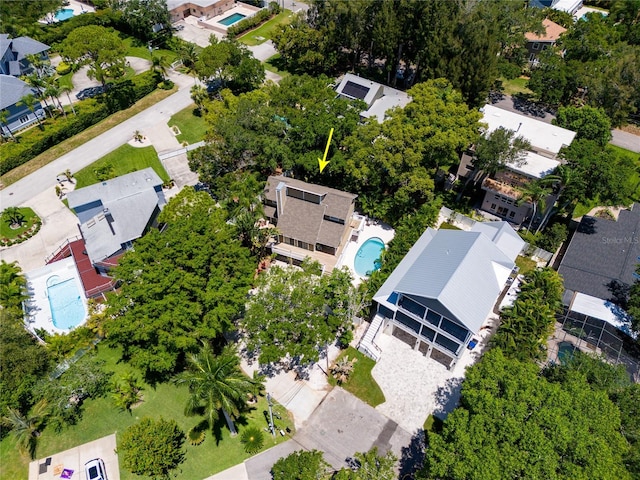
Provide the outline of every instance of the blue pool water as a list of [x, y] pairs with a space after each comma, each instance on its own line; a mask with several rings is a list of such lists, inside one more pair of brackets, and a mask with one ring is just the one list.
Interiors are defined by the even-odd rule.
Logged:
[[229, 26], [245, 18], [246, 16], [242, 14], [238, 13], [235, 13], [217, 22], [225, 26]]
[[61, 21], [63, 21], [71, 18], [75, 15], [72, 9], [68, 9], [64, 8], [66, 9], [61, 9], [56, 12], [54, 16], [55, 16], [56, 20]]
[[79, 325], [85, 320], [86, 312], [82, 299], [80, 291], [74, 278], [57, 283], [50, 282], [51, 278], [47, 281], [47, 294], [52, 315], [52, 319], [54, 326], [60, 329], [67, 330], [75, 327]]
[[381, 254], [385, 247], [384, 242], [378, 238], [370, 238], [361, 245], [355, 257], [354, 264], [354, 268], [357, 274], [361, 276], [367, 276], [381, 267], [379, 261]]
[[559, 361], [563, 364], [571, 360], [574, 354], [575, 348], [574, 344], [570, 342], [560, 342], [558, 345], [558, 354], [557, 356]]

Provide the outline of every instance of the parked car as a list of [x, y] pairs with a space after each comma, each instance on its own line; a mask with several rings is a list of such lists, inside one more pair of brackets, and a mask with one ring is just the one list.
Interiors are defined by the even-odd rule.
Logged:
[[91, 460], [85, 464], [85, 471], [87, 480], [107, 480], [106, 471], [104, 463], [102, 459], [97, 458], [92, 460]]

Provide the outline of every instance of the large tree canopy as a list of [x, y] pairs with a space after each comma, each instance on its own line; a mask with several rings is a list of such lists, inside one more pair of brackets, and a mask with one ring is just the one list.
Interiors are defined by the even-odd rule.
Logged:
[[257, 353], [259, 362], [263, 364], [286, 362], [286, 366], [306, 365], [318, 361], [320, 352], [327, 343], [333, 343], [337, 336], [349, 335], [355, 306], [355, 298], [350, 275], [346, 270], [334, 269], [329, 275], [320, 275], [320, 266], [316, 263], [304, 262], [301, 268], [272, 266], [267, 273], [261, 276], [256, 292], [250, 300], [244, 317], [240, 322], [240, 326], [246, 337], [247, 350]]
[[620, 432], [621, 425], [620, 412], [604, 392], [592, 389], [583, 377], [576, 375], [561, 383], [552, 383], [540, 376], [539, 368], [535, 363], [507, 360], [499, 349], [491, 349], [481, 362], [467, 370], [460, 406], [448, 416], [441, 433], [429, 432], [424, 471], [419, 478], [478, 479], [495, 479], [532, 478], [586, 480], [594, 478], [631, 479], [622, 459], [629, 447]]
[[95, 78], [104, 85], [107, 79], [118, 77], [124, 73], [126, 46], [115, 31], [97, 25], [89, 25], [74, 29], [60, 45], [60, 51], [63, 57], [79, 65], [89, 64], [89, 76]]
[[608, 143], [612, 136], [611, 131], [611, 123], [605, 112], [600, 108], [594, 108], [589, 106], [577, 107], [570, 106], [568, 107], [560, 107], [557, 112], [555, 124], [561, 127], [577, 132], [576, 138], [579, 139], [593, 140], [603, 147]]
[[[227, 224], [224, 209], [216, 207], [212, 199], [203, 194], [208, 199], [191, 205], [188, 200], [190, 193], [188, 187], [169, 203], [165, 229], [161, 231], [153, 230], [136, 242], [135, 248], [124, 256], [115, 270], [114, 275], [122, 284], [120, 291], [109, 298], [108, 316], [112, 317], [106, 325], [108, 341], [122, 348], [124, 357], [148, 376], [165, 376], [171, 374], [187, 352], [197, 351], [200, 341], [213, 341], [232, 326], [234, 320], [243, 310], [246, 292], [249, 288], [255, 265], [247, 249], [241, 247], [233, 227]], [[175, 214], [174, 202], [183, 207], [185, 216]]]

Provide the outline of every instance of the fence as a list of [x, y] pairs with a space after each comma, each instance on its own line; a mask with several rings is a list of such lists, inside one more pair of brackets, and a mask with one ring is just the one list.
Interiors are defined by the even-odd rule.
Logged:
[[448, 208], [443, 206], [440, 210], [440, 216], [445, 219], [445, 221], [450, 223], [464, 230], [470, 230], [476, 222], [476, 221], [471, 218], [456, 212]]

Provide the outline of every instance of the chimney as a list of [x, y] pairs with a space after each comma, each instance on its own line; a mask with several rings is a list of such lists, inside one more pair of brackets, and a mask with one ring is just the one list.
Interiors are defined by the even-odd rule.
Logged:
[[279, 219], [283, 214], [286, 197], [286, 182], [280, 182], [276, 188], [276, 195], [277, 213]]

